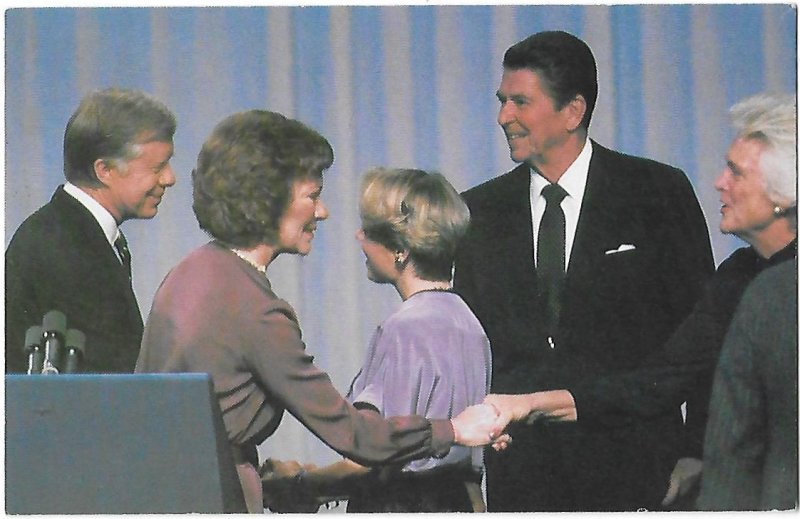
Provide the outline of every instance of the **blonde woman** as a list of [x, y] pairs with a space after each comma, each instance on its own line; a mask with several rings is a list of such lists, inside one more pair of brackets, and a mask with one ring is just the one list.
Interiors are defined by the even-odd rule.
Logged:
[[[367, 173], [362, 183], [360, 209], [362, 224], [356, 235], [366, 258], [367, 277], [374, 282], [393, 286], [402, 300], [398, 309], [378, 326], [367, 349], [364, 365], [354, 379], [346, 398], [357, 408], [372, 410], [384, 416], [418, 414], [430, 419], [449, 419], [469, 406], [482, 401], [490, 386], [491, 354], [488, 339], [480, 323], [462, 299], [451, 290], [451, 275], [455, 250], [469, 223], [469, 212], [461, 197], [442, 175], [413, 169], [376, 169]], [[349, 498], [347, 512], [462, 512], [482, 509], [479, 486], [483, 470], [482, 449], [454, 446], [447, 455], [404, 462], [369, 470], [347, 460], [305, 473], [302, 487], [309, 495], [335, 495]]]

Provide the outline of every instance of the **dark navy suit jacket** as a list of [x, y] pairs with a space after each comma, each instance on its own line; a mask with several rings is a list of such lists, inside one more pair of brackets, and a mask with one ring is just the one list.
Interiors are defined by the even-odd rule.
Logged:
[[[493, 350], [493, 393], [522, 393], [569, 387], [584, 378], [629, 370], [662, 346], [693, 305], [714, 268], [706, 223], [688, 178], [679, 170], [650, 160], [620, 154], [594, 143], [582, 207], [566, 276], [559, 332], [554, 350], [546, 343], [542, 315], [536, 299], [536, 278], [529, 193], [530, 171], [526, 164], [463, 193], [473, 218], [456, 258], [455, 287], [473, 309], [487, 331]], [[682, 422], [678, 405], [669, 412], [616, 429], [578, 423], [512, 427], [513, 447], [501, 455], [487, 449], [488, 507], [493, 511], [580, 510], [656, 509], [666, 492], [669, 476], [677, 458]], [[608, 254], [623, 245], [632, 245], [634, 249]]]
[[25, 333], [30, 326], [41, 323], [44, 314], [51, 310], [58, 310], [65, 314], [68, 328], [76, 328], [87, 335], [85, 372], [133, 372], [141, 341], [143, 325], [139, 308], [125, 267], [121, 265], [98, 223], [85, 207], [59, 187], [50, 202], [26, 219], [14, 235], [6, 251], [6, 372], [26, 372], [28, 358], [23, 352]]

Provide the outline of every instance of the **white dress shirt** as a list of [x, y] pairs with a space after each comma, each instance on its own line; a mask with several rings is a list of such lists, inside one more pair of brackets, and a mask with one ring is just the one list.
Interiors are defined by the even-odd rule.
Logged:
[[114, 218], [109, 211], [104, 208], [103, 206], [84, 191], [67, 181], [64, 185], [64, 191], [75, 199], [85, 207], [90, 212], [101, 227], [108, 242], [118, 259], [122, 262], [122, 259], [114, 246], [115, 242], [120, 235], [120, 230]]
[[[592, 152], [591, 141], [587, 137], [583, 150], [556, 183], [567, 192], [567, 196], [562, 200], [561, 205], [565, 218], [565, 268], [568, 270], [572, 247], [574, 240], [583, 197], [588, 176], [588, 170]], [[547, 186], [550, 182], [531, 168], [530, 197], [531, 210], [533, 229], [533, 253], [534, 263], [536, 263], [536, 254], [537, 240], [540, 223], [547, 204], [541, 193], [543, 188]]]

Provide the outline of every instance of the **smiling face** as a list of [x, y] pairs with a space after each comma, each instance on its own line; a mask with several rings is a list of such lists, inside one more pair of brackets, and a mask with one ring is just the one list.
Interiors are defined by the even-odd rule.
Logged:
[[278, 248], [279, 252], [297, 253], [305, 256], [311, 251], [314, 235], [318, 221], [327, 219], [329, 214], [327, 208], [321, 200], [321, 193], [323, 185], [322, 177], [315, 179], [305, 179], [295, 182], [292, 189], [292, 196], [291, 201], [280, 221], [279, 226]]
[[576, 120], [573, 106], [569, 103], [558, 111], [553, 100], [546, 91], [538, 74], [531, 69], [505, 69], [497, 93], [497, 97], [501, 104], [497, 120], [505, 134], [509, 145], [511, 158], [518, 163], [524, 162], [535, 167], [552, 162], [569, 139], [571, 132], [580, 124], [580, 117]]
[[173, 153], [173, 144], [169, 142], [154, 141], [137, 145], [140, 152], [138, 156], [125, 164], [117, 165], [98, 159], [96, 169], [100, 178], [108, 189], [105, 195], [107, 202], [106, 207], [118, 223], [134, 218], [147, 219], [152, 218], [158, 213], [158, 206], [167, 188], [175, 184], [176, 179], [169, 162]]
[[720, 194], [722, 220], [721, 218], [720, 229], [723, 233], [735, 235], [752, 244], [757, 243], [760, 235], [777, 221], [774, 213], [775, 203], [770, 200], [766, 193], [760, 163], [760, 158], [765, 149], [765, 145], [757, 139], [736, 138], [731, 145], [726, 156], [726, 166], [715, 182], [715, 187]]

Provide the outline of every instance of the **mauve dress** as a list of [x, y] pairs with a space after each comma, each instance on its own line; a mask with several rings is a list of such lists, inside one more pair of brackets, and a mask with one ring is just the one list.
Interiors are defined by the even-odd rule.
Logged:
[[[460, 296], [450, 291], [431, 290], [418, 292], [402, 303], [397, 311], [384, 321], [376, 330], [369, 345], [363, 367], [352, 382], [347, 398], [357, 407], [372, 406], [384, 416], [416, 414], [433, 419], [450, 419], [467, 407], [482, 402], [490, 387], [491, 355], [489, 341], [480, 323]], [[454, 446], [446, 456], [425, 458], [374, 471], [361, 490], [349, 497], [348, 512], [437, 512], [470, 511], [470, 505], [463, 481], [468, 480], [479, 482], [483, 469], [482, 449]]]
[[[288, 411], [331, 448], [363, 465], [404, 462], [418, 458], [446, 456], [453, 441], [453, 431], [449, 420], [430, 420], [421, 416], [408, 416], [383, 419], [372, 411], [359, 411], [345, 401], [333, 386], [327, 374], [315, 366], [303, 343], [296, 315], [290, 305], [275, 295], [266, 276], [219, 243], [212, 241], [189, 254], [166, 277], [156, 293], [145, 329], [135, 372], [203, 372], [210, 373], [231, 446], [246, 459], [239, 467], [249, 510], [260, 506], [261, 487], [250, 480], [258, 461], [255, 447], [269, 437], [278, 426], [284, 411]], [[253, 466], [244, 477], [242, 467]]]

